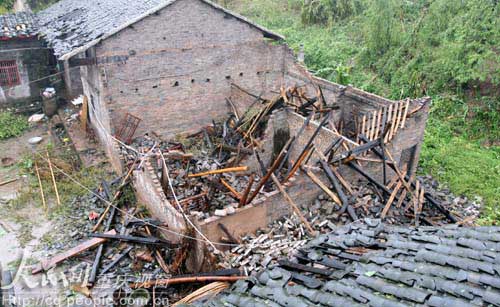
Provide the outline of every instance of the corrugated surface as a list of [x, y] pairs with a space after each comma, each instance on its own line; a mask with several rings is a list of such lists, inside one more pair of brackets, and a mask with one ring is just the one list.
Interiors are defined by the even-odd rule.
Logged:
[[[218, 296], [215, 300], [198, 304], [213, 306], [354, 306], [362, 305], [377, 306], [500, 306], [500, 300], [500, 231], [500, 227], [458, 228], [454, 226], [441, 228], [425, 227], [417, 229], [388, 227], [375, 220], [366, 220], [339, 229], [331, 234], [321, 236], [313, 240], [292, 259], [292, 263], [299, 263], [303, 265], [295, 268], [285, 261], [253, 278], [237, 282], [230, 291]], [[357, 253], [364, 250], [363, 255]]]
[[36, 35], [38, 29], [38, 25], [36, 17], [33, 13], [27, 12], [18, 12], [20, 13], [6, 14], [0, 16], [0, 38], [6, 39], [9, 38], [24, 37], [28, 37]]

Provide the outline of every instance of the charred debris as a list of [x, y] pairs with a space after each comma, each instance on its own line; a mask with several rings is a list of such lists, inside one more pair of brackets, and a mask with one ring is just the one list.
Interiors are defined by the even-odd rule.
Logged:
[[[381, 125], [364, 134], [354, 135], [343, 127], [346, 123], [334, 121], [332, 114], [339, 107], [333, 102], [326, 101], [321, 92], [315, 97], [307, 97], [300, 87], [285, 88], [270, 101], [255, 95], [254, 102], [243, 114], [239, 114], [231, 99], [226, 100], [232, 113], [223, 121], [216, 122], [195, 133], [166, 140], [153, 133], [119, 141], [126, 170], [123, 175], [111, 181], [103, 181], [93, 192], [93, 198], [105, 208], [94, 220], [91, 232], [83, 242], [34, 266], [32, 273], [37, 274], [51, 269], [70, 258], [81, 257], [90, 265], [90, 273], [85, 283], [86, 293], [104, 277], [114, 279], [124, 274], [128, 276], [125, 283], [113, 290], [114, 298], [125, 295], [134, 289], [144, 288], [175, 301], [191, 293], [183, 302], [189, 302], [198, 296], [213, 295], [225, 289], [233, 282], [261, 270], [304, 245], [308, 239], [333, 231], [340, 225], [366, 218], [380, 218], [390, 224], [403, 225], [439, 225], [449, 223], [460, 223], [462, 217], [456, 212], [452, 213], [434, 197], [432, 188], [396, 163], [386, 145], [397, 130], [395, 126], [404, 127], [404, 120], [418, 110], [410, 110], [406, 103], [406, 111], [392, 121], [381, 119]], [[133, 203], [123, 204], [120, 200], [135, 171], [143, 167], [146, 159], [153, 161], [154, 169], [168, 202], [181, 214], [187, 225], [185, 233], [174, 233], [182, 239], [174, 243], [162, 235], [165, 231], [172, 232], [168, 226]], [[216, 226], [225, 234], [218, 242], [212, 242], [198, 229], [199, 222], [214, 217], [223, 217], [237, 214], [240, 210], [273, 191], [278, 191], [291, 214], [272, 222], [268, 227], [253, 234], [235, 235], [236, 231], [219, 221]], [[263, 142], [268, 142], [267, 132], [271, 116], [280, 112], [292, 112], [305, 118], [297, 133], [291, 134], [273, 122], [272, 154], [262, 155]], [[321, 193], [310, 203], [300, 203], [288, 194], [288, 187], [300, 181], [300, 177], [312, 181]], [[189, 256], [195, 243], [202, 243], [204, 251], [202, 273], [194, 273], [188, 268]], [[317, 137], [324, 128], [335, 135], [323, 151], [317, 148]], [[381, 174], [375, 174], [365, 166], [370, 163], [380, 164]], [[200, 285], [208, 282], [212, 283], [193, 293]], [[354, 175], [342, 176], [346, 168]]]

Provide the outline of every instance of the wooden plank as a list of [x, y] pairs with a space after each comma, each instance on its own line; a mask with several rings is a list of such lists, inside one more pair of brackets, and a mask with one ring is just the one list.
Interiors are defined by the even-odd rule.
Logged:
[[[95, 247], [108, 240], [104, 238], [93, 238], [86, 241], [72, 248], [49, 259], [41, 262], [32, 269], [32, 274], [36, 274], [49, 269], [55, 266], [61, 262], [67, 259], [75, 256]], [[113, 235], [117, 234], [115, 230], [107, 231], [106, 234]]]
[[406, 118], [408, 113], [409, 107], [409, 103], [410, 101], [411, 100], [407, 99], [405, 104], [405, 108], [403, 117], [402, 119], [401, 128], [404, 128], [405, 126]]
[[376, 127], [375, 138], [378, 138], [380, 134], [381, 125], [382, 117], [382, 109], [380, 109], [377, 114], [378, 114], [377, 117], [377, 122]]
[[376, 112], [372, 112], [371, 124], [370, 135], [370, 140], [374, 140], [375, 135], [376, 123], [377, 112], [375, 111]]
[[298, 207], [293, 201], [280, 183], [279, 181], [273, 173], [271, 173], [271, 177], [274, 182], [283, 196], [287, 202], [289, 204], [305, 226], [310, 235], [316, 236], [316, 233], [307, 220], [303, 215], [301, 211]]
[[366, 136], [366, 115], [363, 115], [361, 126], [361, 130], [360, 132], [361, 134]]
[[351, 185], [341, 176], [341, 175], [336, 168], [332, 167], [331, 168], [332, 171], [340, 182], [352, 196], [353, 192]]
[[391, 194], [381, 214], [381, 219], [384, 219], [386, 216], [394, 200], [402, 185], [402, 183], [400, 180]]
[[403, 102], [399, 102], [398, 105], [398, 110], [399, 110], [397, 119], [396, 121], [395, 132], [396, 134], [399, 129], [399, 128], [403, 114], [404, 110], [403, 111], [404, 106]]
[[[392, 118], [392, 110], [393, 106], [394, 105], [390, 104], [387, 112], [388, 113], [387, 115], [387, 119], [386, 124], [391, 122]], [[384, 142], [387, 143], [389, 140], [389, 132], [384, 138]]]
[[82, 112], [80, 120], [81, 122], [82, 130], [85, 132], [87, 130], [88, 114], [88, 99], [86, 95], [83, 96]]
[[389, 134], [389, 140], [392, 140], [394, 135], [395, 125], [396, 122], [398, 109], [397, 108], [397, 104], [394, 104], [392, 118], [391, 124], [391, 128]]

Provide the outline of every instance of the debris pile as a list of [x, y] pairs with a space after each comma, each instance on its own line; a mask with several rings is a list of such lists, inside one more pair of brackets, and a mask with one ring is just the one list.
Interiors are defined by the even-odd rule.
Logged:
[[[169, 286], [160, 294], [176, 301], [182, 297], [170, 285], [206, 281], [233, 281], [263, 269], [296, 250], [318, 234], [332, 232], [338, 225], [368, 217], [382, 218], [389, 224], [417, 224], [438, 225], [448, 220], [457, 223], [457, 218], [434, 197], [433, 189], [419, 178], [415, 179], [399, 167], [386, 147], [385, 136], [391, 129], [391, 122], [381, 130], [377, 139], [357, 135], [358, 144], [342, 134], [339, 125], [332, 120], [335, 103], [327, 104], [320, 90], [316, 98], [307, 98], [299, 88], [290, 88], [271, 100], [265, 100], [257, 97], [255, 103], [241, 116], [228, 100], [233, 112], [226, 121], [215, 123], [195, 133], [181, 138], [166, 140], [153, 133], [131, 139], [129, 134], [120, 142], [122, 155], [127, 169], [124, 175], [112, 181], [102, 181], [93, 201], [102, 204], [101, 209], [88, 215], [92, 226], [82, 228], [83, 233], [75, 233], [74, 238], [82, 237], [82, 243], [37, 265], [32, 273], [45, 271], [69, 258], [82, 257], [92, 265], [86, 285], [95, 285], [101, 277], [116, 278], [127, 275], [126, 284], [119, 290], [129, 294], [131, 289]], [[265, 229], [240, 237], [232, 235], [232, 231], [219, 224], [226, 236], [219, 240], [229, 248], [213, 261], [223, 270], [195, 275], [183, 275], [187, 270], [186, 263], [195, 231], [200, 232], [193, 223], [185, 233], [177, 233], [184, 238], [179, 244], [161, 238], [160, 230], [169, 228], [139, 209], [126, 191], [133, 171], [142, 168], [146, 160], [151, 163], [165, 195], [187, 222], [193, 215], [200, 219], [235, 214], [237, 209], [246, 206], [270, 191], [278, 191], [293, 215], [273, 222]], [[264, 135], [271, 113], [289, 107], [299, 114], [307, 117], [295, 133], [282, 139], [265, 162], [259, 154], [259, 144], [266, 141]], [[299, 174], [310, 179], [322, 192], [313, 203], [300, 203], [289, 195], [288, 189]], [[328, 128], [334, 137], [325, 149], [318, 149], [318, 137], [323, 128]], [[381, 163], [381, 174], [371, 174], [370, 163]], [[258, 162], [257, 170], [250, 169], [245, 163], [249, 157]], [[343, 169], [349, 169], [358, 176], [356, 181], [344, 176]], [[138, 281], [136, 274], [151, 276], [149, 281]], [[214, 244], [204, 237], [209, 249]]]

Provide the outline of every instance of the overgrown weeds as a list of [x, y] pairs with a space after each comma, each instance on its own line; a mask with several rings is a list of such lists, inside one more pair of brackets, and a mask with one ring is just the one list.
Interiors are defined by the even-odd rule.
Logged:
[[26, 118], [22, 116], [16, 115], [10, 112], [4, 111], [0, 111], [0, 140], [18, 136], [22, 134], [29, 126]]

